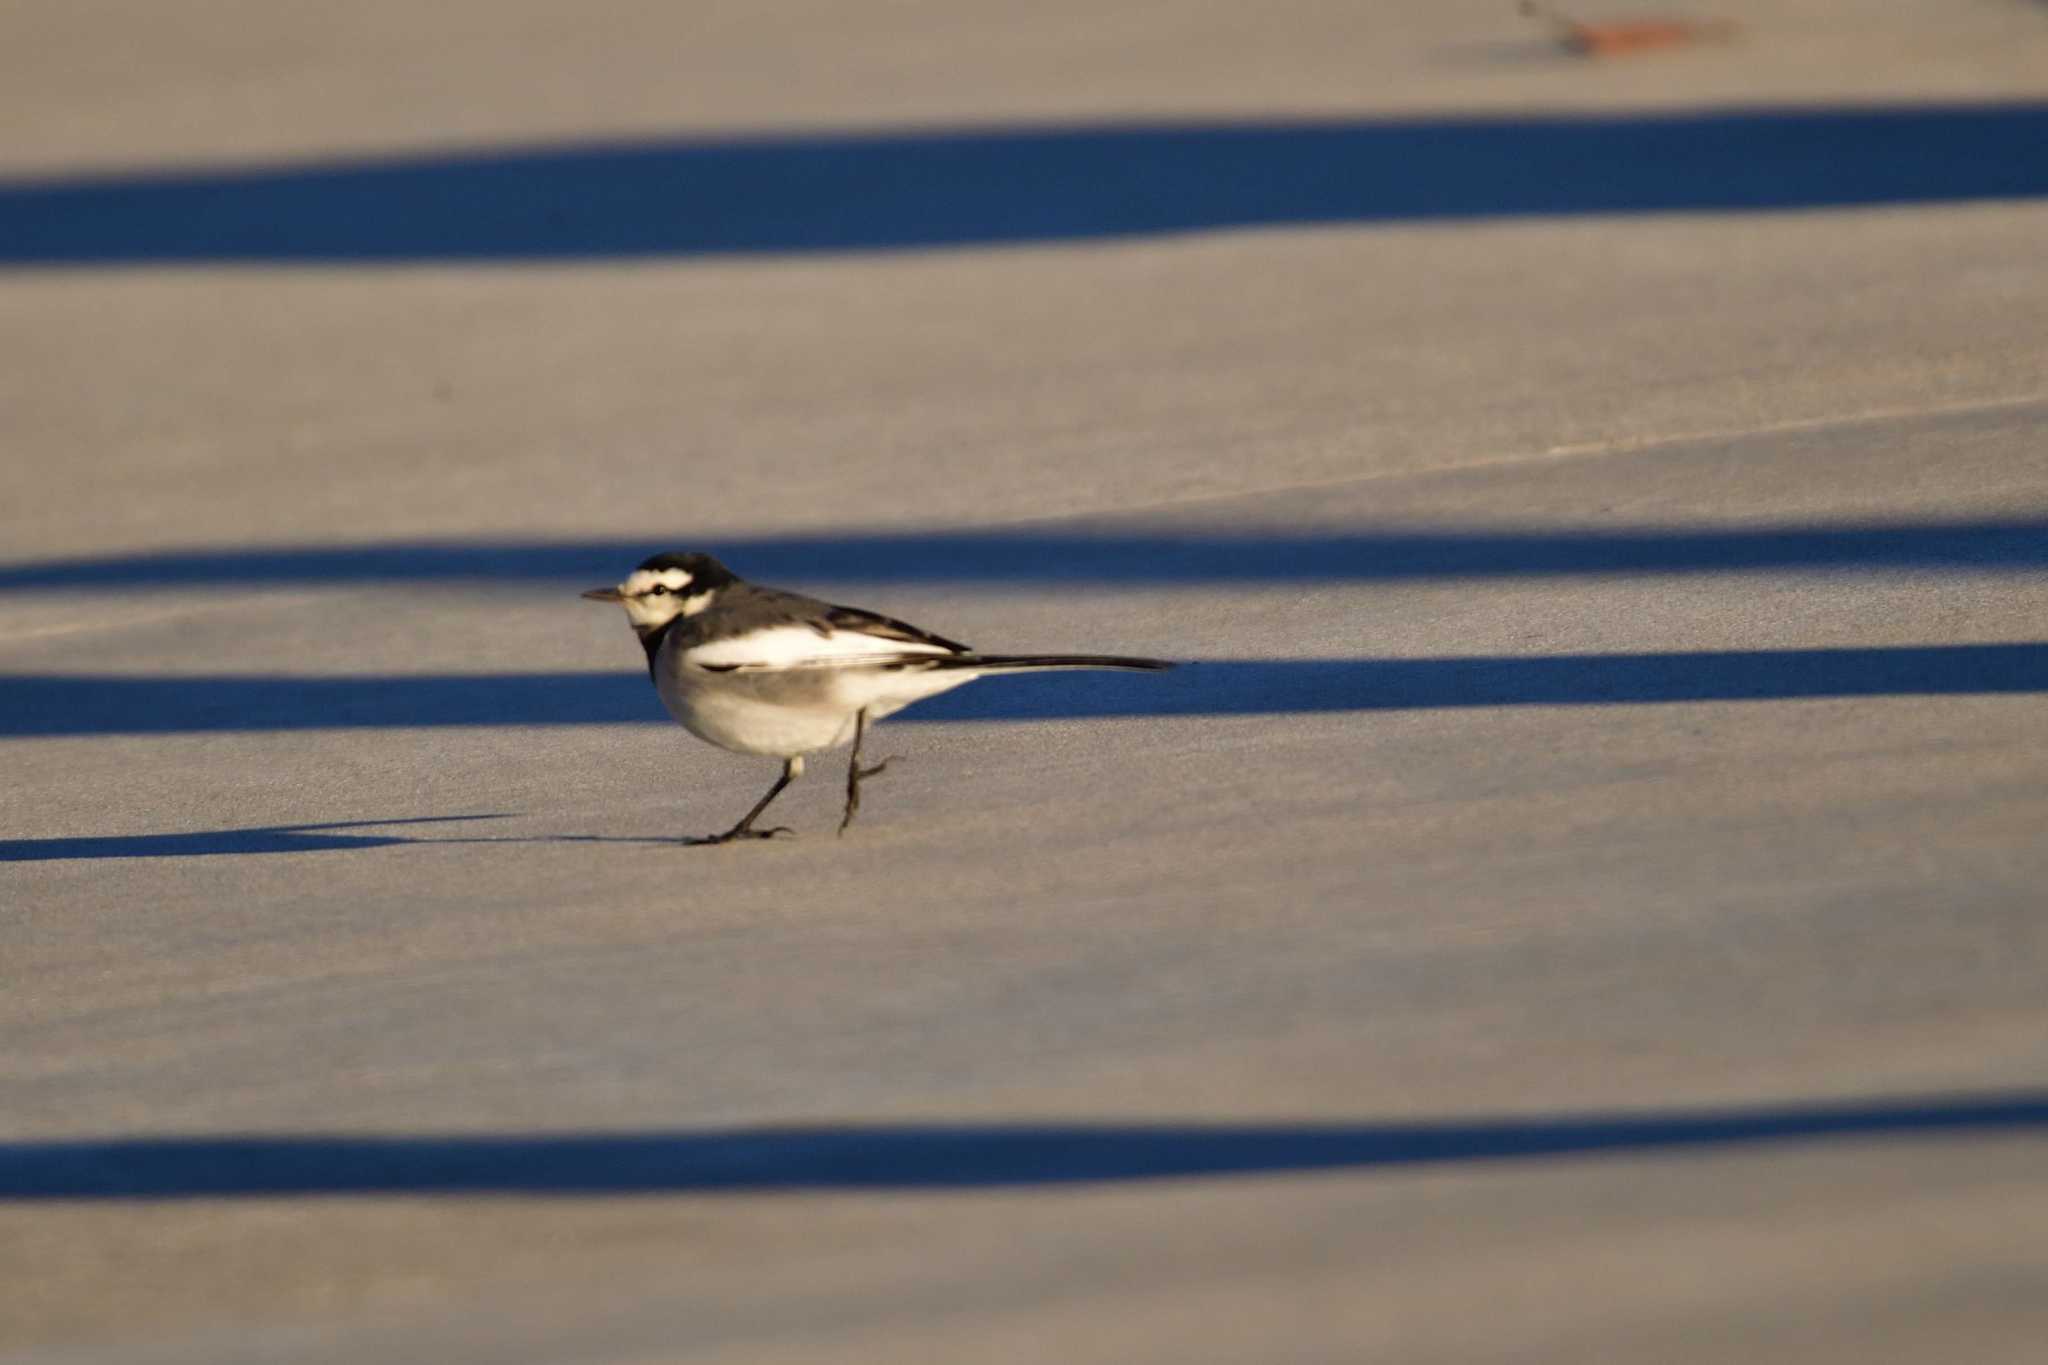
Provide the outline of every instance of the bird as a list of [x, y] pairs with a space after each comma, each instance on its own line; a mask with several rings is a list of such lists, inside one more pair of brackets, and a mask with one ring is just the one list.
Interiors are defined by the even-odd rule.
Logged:
[[871, 724], [909, 705], [991, 674], [1057, 669], [1165, 670], [1174, 661], [1126, 656], [990, 654], [884, 615], [746, 581], [708, 553], [671, 551], [645, 559], [618, 585], [589, 589], [582, 598], [620, 604], [643, 649], [652, 684], [671, 716], [695, 737], [730, 751], [781, 758], [783, 770], [768, 791], [735, 825], [719, 834], [685, 839], [690, 844], [719, 845], [792, 833], [788, 827], [756, 828], [755, 821], [804, 770], [806, 757], [851, 743], [840, 833], [843, 837], [861, 807], [861, 782], [881, 774], [890, 760], [863, 767], [860, 748]]

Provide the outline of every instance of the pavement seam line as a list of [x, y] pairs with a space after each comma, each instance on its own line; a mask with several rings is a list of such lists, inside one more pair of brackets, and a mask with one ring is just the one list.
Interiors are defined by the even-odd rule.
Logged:
[[[1454, 476], [1467, 472], [1623, 454], [1646, 453], [1692, 443], [1879, 424], [1890, 421], [1998, 411], [2048, 405], [2048, 391], [2027, 394], [1918, 407], [1874, 408], [1858, 412], [1786, 419], [1754, 426], [1694, 430], [1633, 439], [1569, 443], [1534, 451], [1517, 451], [1436, 467], [1382, 471], [1170, 498], [1119, 510], [1118, 516], [1199, 504], [1403, 479]], [[1033, 517], [1012, 523], [990, 523], [986, 525], [1028, 525], [1105, 516], [1100, 513], [1050, 519]]]

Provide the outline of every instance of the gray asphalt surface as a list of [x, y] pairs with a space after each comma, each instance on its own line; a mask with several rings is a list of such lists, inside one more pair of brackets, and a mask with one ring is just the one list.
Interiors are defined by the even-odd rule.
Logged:
[[[2031, 1361], [2048, 1327], [2048, 839], [2048, 327], [2048, 9], [2016, 2], [1727, 4], [1741, 42], [1608, 64], [1571, 60], [1500, 4], [679, 6], [92, 6], [0, 19], [0, 528], [0, 1351], [9, 1361]], [[713, 549], [750, 576], [883, 610], [990, 649], [1160, 653], [1195, 661], [1175, 673], [992, 680], [889, 721], [875, 751], [901, 755], [841, 841], [831, 762], [784, 800], [797, 840], [703, 851], [673, 841], [729, 824], [774, 768], [702, 747], [661, 718], [619, 614], [574, 598], [656, 548]]]

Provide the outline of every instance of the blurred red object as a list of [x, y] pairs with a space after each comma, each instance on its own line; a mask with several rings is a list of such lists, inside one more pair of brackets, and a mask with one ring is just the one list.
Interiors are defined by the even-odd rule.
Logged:
[[1588, 56], [1617, 56], [1698, 43], [1728, 41], [1736, 35], [1737, 27], [1732, 21], [1673, 17], [1634, 18], [1589, 22], [1569, 18], [1531, 0], [1522, 0], [1521, 12], [1550, 24], [1557, 32], [1559, 40], [1569, 50]]

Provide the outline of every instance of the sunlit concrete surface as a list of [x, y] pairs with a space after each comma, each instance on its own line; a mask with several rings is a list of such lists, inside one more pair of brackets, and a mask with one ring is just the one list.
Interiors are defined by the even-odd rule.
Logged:
[[[1738, 41], [1605, 63], [1570, 58], [1508, 4], [465, 4], [16, 6], [0, 23], [0, 1353], [8, 1362], [465, 1361], [2034, 1362], [2048, 1326], [2048, 635], [2048, 7], [2016, 0], [1717, 3]], [[750, 576], [883, 610], [988, 648], [1168, 654], [1180, 671], [986, 681], [888, 721], [873, 751], [900, 755], [842, 841], [830, 759], [777, 807], [799, 838], [716, 850], [675, 842], [731, 823], [774, 768], [699, 746], [661, 716], [622, 620], [574, 595], [669, 547], [715, 550]]]

